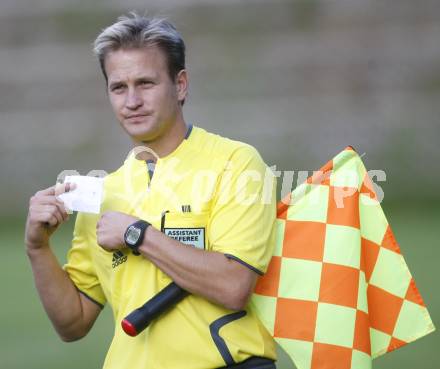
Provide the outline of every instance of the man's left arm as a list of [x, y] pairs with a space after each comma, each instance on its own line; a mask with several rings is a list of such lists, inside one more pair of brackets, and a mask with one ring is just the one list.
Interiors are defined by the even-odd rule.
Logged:
[[[143, 242], [138, 249], [142, 256], [150, 260], [182, 288], [191, 293], [200, 295], [213, 302], [232, 310], [242, 310], [254, 288], [258, 274], [254, 271], [234, 260], [226, 257], [223, 253], [198, 249], [180, 242], [170, 237], [150, 226], [146, 230]], [[117, 212], [108, 212], [103, 214], [97, 226], [97, 234], [98, 244], [107, 250], [113, 250], [125, 247], [124, 236], [126, 228], [139, 219], [126, 214]]]
[[231, 310], [242, 310], [246, 305], [249, 297], [254, 289], [258, 274], [234, 260], [228, 258], [222, 253], [214, 251], [206, 251], [178, 242], [153, 228], [149, 227], [143, 244], [139, 249], [142, 255], [148, 258], [180, 286], [191, 293], [200, 295]]

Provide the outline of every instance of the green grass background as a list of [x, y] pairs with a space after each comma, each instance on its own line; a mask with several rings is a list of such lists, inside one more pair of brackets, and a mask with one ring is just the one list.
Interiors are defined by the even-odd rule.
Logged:
[[[34, 287], [30, 265], [25, 254], [23, 242], [24, 217], [17, 219], [3, 219], [0, 223], [0, 242], [1, 247], [0, 268], [3, 283], [1, 296], [0, 369], [90, 369], [101, 368], [108, 347], [111, 341], [114, 326], [110, 308], [106, 307], [88, 337], [76, 342], [64, 343], [58, 338], [43, 310]], [[408, 203], [403, 201], [387, 204], [385, 199], [383, 206], [411, 271], [424, 298], [436, 326], [438, 326], [440, 315], [440, 294], [438, 294], [440, 250], [439, 240], [440, 214], [440, 202]], [[373, 362], [373, 367], [377, 369], [393, 368], [406, 369], [440, 369], [440, 341], [438, 333], [434, 332], [428, 336], [378, 359]], [[54, 235], [53, 244], [59, 260], [63, 263], [69, 246], [73, 225], [73, 218]], [[279, 352], [278, 369], [295, 368], [283, 352]], [[170, 336], [170, 347], [173, 344]]]

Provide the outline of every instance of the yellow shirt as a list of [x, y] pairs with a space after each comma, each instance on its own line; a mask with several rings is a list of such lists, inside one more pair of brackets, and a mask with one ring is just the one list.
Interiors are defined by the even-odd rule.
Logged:
[[[275, 237], [275, 189], [273, 176], [255, 149], [249, 145], [212, 134], [194, 126], [189, 136], [168, 156], [158, 159], [151, 182], [146, 164], [130, 155], [120, 169], [105, 178], [102, 212], [113, 210], [128, 213], [146, 220], [169, 236], [199, 248], [223, 253], [261, 274], [265, 272], [273, 252]], [[81, 213], [77, 217], [71, 249], [68, 254], [68, 262], [64, 267], [79, 290], [97, 303], [103, 305], [107, 302], [111, 305], [116, 323], [114, 337], [104, 364], [104, 369], [202, 369], [217, 368], [240, 362], [251, 356], [276, 358], [275, 344], [272, 338], [249, 306], [243, 311], [232, 311], [196, 295], [190, 295], [150, 324], [148, 328], [136, 337], [127, 336], [119, 325], [122, 319], [149, 299], [170, 283], [170, 278], [147, 259], [133, 254], [127, 248], [111, 253], [97, 246], [95, 226], [99, 216]]]

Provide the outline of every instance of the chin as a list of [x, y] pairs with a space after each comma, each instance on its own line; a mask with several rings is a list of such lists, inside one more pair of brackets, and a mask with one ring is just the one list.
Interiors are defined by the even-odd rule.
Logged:
[[139, 142], [139, 143], [143, 142], [144, 143], [153, 141], [159, 136], [157, 131], [155, 130], [130, 130], [132, 131], [127, 131], [131, 138], [135, 141]]
[[131, 123], [125, 123], [123, 126], [124, 129], [130, 137], [135, 140], [140, 141], [149, 140], [154, 139], [154, 137], [158, 135], [157, 134], [158, 129], [154, 125], [146, 123], [139, 123], [135, 124]]
[[133, 133], [129, 135], [132, 139], [133, 140], [137, 142], [142, 143], [153, 141], [155, 137], [153, 134], [149, 133], [139, 133], [133, 134]]

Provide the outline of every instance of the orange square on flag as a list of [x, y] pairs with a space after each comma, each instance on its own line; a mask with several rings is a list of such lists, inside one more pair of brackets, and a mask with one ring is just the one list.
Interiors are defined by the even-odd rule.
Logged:
[[362, 194], [366, 194], [370, 199], [377, 200], [377, 195], [376, 195], [373, 183], [369, 177], [368, 172], [365, 175], [363, 182], [360, 189], [360, 193]]
[[314, 343], [313, 348], [312, 358], [311, 369], [331, 368], [332, 369], [351, 369], [352, 354], [352, 350], [349, 348], [334, 345], [319, 343]]
[[356, 321], [355, 328], [354, 341], [353, 348], [357, 350], [371, 355], [370, 334], [369, 323], [369, 319], [368, 314], [362, 311], [357, 310], [356, 315]]
[[400, 254], [400, 249], [396, 241], [393, 233], [389, 225], [388, 225], [387, 229], [385, 233], [382, 241], [381, 246]]
[[403, 303], [403, 299], [392, 294], [382, 289], [370, 284], [367, 288], [368, 308], [371, 327], [386, 333], [392, 335], [398, 317]]
[[318, 303], [310, 301], [281, 298], [277, 298], [277, 304], [274, 331], [274, 337], [288, 338], [309, 341], [313, 341], [314, 338]]
[[277, 204], [277, 218], [282, 219], [286, 219], [287, 217], [288, 205], [290, 204], [291, 200], [291, 194], [289, 194]]
[[421, 296], [416, 286], [415, 281], [412, 277], [405, 297], [406, 301], [407, 300], [425, 307], [425, 305]]
[[388, 347], [387, 352], [389, 352], [399, 348], [406, 344], [407, 342], [400, 340], [394, 337], [391, 337], [390, 343]]
[[330, 186], [328, 205], [327, 223], [331, 224], [349, 226], [360, 229], [359, 212], [359, 192], [354, 188], [346, 188]]
[[380, 246], [375, 243], [364, 238], [361, 238], [361, 270], [365, 271], [366, 282], [369, 282], [377, 260], [380, 249]]
[[266, 272], [263, 276], [259, 277], [255, 289], [255, 293], [262, 295], [276, 297], [278, 296], [278, 291], [280, 274], [281, 262], [281, 257], [277, 256], [273, 256], [269, 264], [268, 268]]
[[282, 255], [285, 257], [297, 258], [309, 260], [319, 261], [323, 260], [326, 227], [325, 223], [309, 221], [295, 221], [287, 220], [285, 224], [285, 232]]
[[351, 267], [328, 263], [323, 263], [321, 278], [319, 301], [334, 304], [341, 305], [353, 308], [357, 307], [359, 280], [359, 270]]

